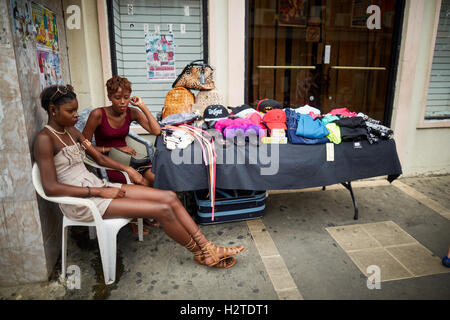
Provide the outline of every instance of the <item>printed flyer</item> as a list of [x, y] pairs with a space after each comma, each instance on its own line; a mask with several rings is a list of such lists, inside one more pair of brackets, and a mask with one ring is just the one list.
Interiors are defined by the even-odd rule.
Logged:
[[147, 70], [147, 76], [149, 80], [170, 80], [172, 81], [176, 79], [175, 61], [174, 52], [174, 38], [173, 34], [146, 34], [145, 39]]
[[37, 50], [37, 56], [39, 68], [40, 82], [41, 90], [48, 86], [57, 84], [62, 85], [62, 80], [60, 66], [60, 59], [58, 53], [45, 50], [45, 51], [41, 50]]
[[32, 19], [37, 33], [36, 37], [37, 43], [37, 48], [41, 50], [59, 51], [58, 34], [56, 19], [56, 14], [39, 4], [32, 2]]
[[11, 0], [11, 6], [12, 20], [13, 32], [18, 35], [22, 42], [31, 37], [33, 33], [32, 13], [31, 4], [30, 0]]

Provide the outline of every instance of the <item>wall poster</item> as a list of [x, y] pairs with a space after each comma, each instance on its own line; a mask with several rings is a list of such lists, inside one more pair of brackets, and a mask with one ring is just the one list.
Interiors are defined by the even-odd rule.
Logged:
[[147, 69], [147, 78], [150, 80], [170, 80], [172, 81], [176, 79], [175, 61], [174, 38], [173, 34], [160, 34], [152, 33], [150, 34], [146, 34], [145, 39]]
[[31, 1], [29, 0], [11, 0], [10, 3], [11, 7], [12, 19], [13, 33], [17, 34], [24, 47], [26, 40], [32, 38], [33, 32], [32, 14]]
[[51, 11], [43, 6], [39, 4], [32, 2], [32, 17], [33, 23], [37, 33], [36, 37], [37, 45], [38, 49], [45, 50], [59, 51], [58, 34], [56, 19], [56, 14]]
[[56, 14], [39, 4], [32, 2], [32, 19], [36, 32], [36, 38], [37, 56], [39, 69], [40, 85], [41, 89], [55, 84], [62, 85], [61, 68], [61, 64], [59, 52], [58, 31], [56, 20]]
[[40, 82], [41, 86], [41, 90], [48, 86], [55, 85], [55, 84], [62, 85], [62, 80], [61, 75], [59, 54], [55, 52], [41, 50], [37, 49], [37, 54], [39, 69]]

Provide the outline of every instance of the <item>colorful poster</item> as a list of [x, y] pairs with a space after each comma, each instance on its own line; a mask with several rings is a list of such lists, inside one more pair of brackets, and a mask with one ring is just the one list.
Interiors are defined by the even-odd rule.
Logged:
[[37, 50], [37, 56], [39, 68], [41, 90], [48, 86], [57, 84], [62, 85], [62, 80], [61, 75], [59, 54], [55, 52], [47, 51]]
[[174, 38], [173, 34], [146, 34], [145, 39], [147, 70], [147, 76], [149, 80], [170, 80], [172, 81], [176, 79], [175, 61], [174, 52], [175, 54], [174, 45]]
[[11, 8], [13, 29], [13, 33], [18, 34], [21, 39], [26, 39], [30, 37], [33, 33], [32, 13], [31, 2], [30, 0], [10, 0]]
[[56, 19], [56, 14], [39, 4], [32, 2], [32, 20], [37, 33], [36, 35], [37, 47], [38, 49], [45, 50], [59, 51], [58, 34]]

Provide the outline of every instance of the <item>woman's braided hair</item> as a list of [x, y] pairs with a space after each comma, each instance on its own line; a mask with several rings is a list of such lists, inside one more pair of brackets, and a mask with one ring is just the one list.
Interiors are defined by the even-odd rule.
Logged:
[[63, 104], [70, 102], [76, 99], [76, 95], [72, 86], [68, 84], [67, 86], [53, 85], [48, 87], [43, 90], [40, 95], [41, 105], [48, 113], [50, 104], [52, 104], [58, 107]]

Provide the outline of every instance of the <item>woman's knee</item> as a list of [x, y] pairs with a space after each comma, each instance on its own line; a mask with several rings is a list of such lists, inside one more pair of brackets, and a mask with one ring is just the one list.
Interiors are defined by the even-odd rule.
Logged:
[[171, 221], [176, 219], [176, 216], [173, 211], [172, 207], [168, 204], [162, 203], [160, 209], [160, 220]]
[[167, 204], [171, 206], [177, 203], [178, 199], [178, 198], [175, 192], [171, 191], [167, 191], [164, 196], [163, 203]]

